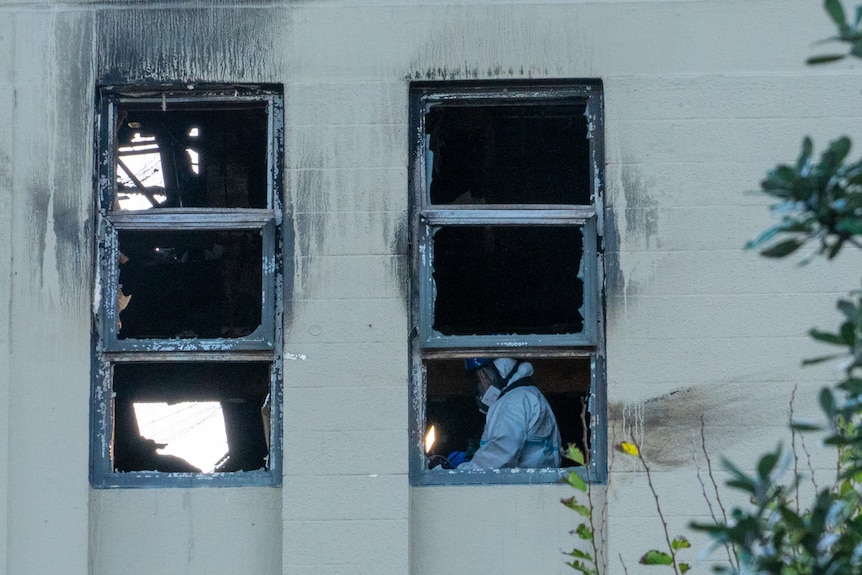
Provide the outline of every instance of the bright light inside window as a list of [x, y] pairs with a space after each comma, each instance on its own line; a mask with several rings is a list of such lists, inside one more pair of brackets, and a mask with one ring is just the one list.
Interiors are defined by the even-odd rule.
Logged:
[[136, 132], [133, 137], [130, 141], [133, 143], [151, 142], [155, 142], [156, 140], [155, 136], [142, 136], [140, 132]]
[[[157, 148], [152, 153], [140, 153], [133, 155], [125, 155], [121, 154], [120, 158], [138, 180], [147, 187], [156, 186], [164, 188], [164, 181], [161, 168], [161, 158]], [[121, 185], [131, 187], [135, 185], [123, 168], [119, 167], [117, 171], [118, 180]]]
[[[120, 210], [145, 210], [153, 207], [151, 202], [142, 193], [126, 193], [118, 196], [117, 200], [118, 200], [120, 206]], [[154, 198], [157, 202], [162, 203], [166, 200], [166, 196], [161, 194], [154, 194]]]
[[134, 407], [141, 435], [158, 443], [168, 444], [159, 453], [173, 455], [183, 459], [207, 473], [213, 472], [215, 465], [228, 451], [224, 420], [220, 402], [184, 402], [175, 404], [159, 403], [135, 403]]
[[198, 137], [199, 135], [199, 128], [195, 127], [194, 127], [190, 129], [188, 133], [189, 137]]
[[[138, 147], [120, 148], [120, 159], [125, 167], [118, 164], [117, 169], [118, 201], [120, 210], [141, 210], [153, 208], [152, 204], [145, 194], [141, 193], [136, 184], [126, 171], [126, 167], [142, 185], [153, 191], [152, 195], [159, 204], [166, 200], [166, 194], [154, 192], [159, 189], [164, 190], [165, 186], [161, 168], [161, 158], [157, 146], [145, 146]], [[153, 147], [152, 153], [130, 153], [140, 149], [148, 150]], [[127, 154], [123, 154], [124, 150]]]
[[190, 161], [192, 170], [195, 174], [199, 174], [199, 153], [192, 149], [188, 148], [186, 151], [190, 157]]

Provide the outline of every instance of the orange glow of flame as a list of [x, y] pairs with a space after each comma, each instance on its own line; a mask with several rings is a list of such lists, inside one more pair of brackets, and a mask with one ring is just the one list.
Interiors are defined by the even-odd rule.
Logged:
[[436, 440], [436, 432], [433, 424], [426, 433], [425, 438], [425, 452], [426, 454], [430, 452]]

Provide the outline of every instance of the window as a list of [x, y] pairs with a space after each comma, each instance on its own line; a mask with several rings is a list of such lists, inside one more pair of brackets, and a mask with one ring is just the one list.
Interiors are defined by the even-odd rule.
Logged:
[[[515, 358], [532, 363], [535, 382], [555, 413], [563, 446], [575, 442], [590, 460], [584, 474], [597, 482], [605, 479], [603, 280], [602, 255], [602, 186], [603, 172], [602, 89], [600, 81], [498, 83], [412, 83], [410, 131], [413, 148], [410, 161], [412, 278], [411, 295], [411, 480], [413, 484], [529, 482], [557, 482], [558, 469], [448, 471], [432, 463], [455, 450], [472, 451], [478, 444], [485, 422], [476, 405], [474, 390], [465, 377], [464, 359], [472, 357]], [[575, 465], [563, 459], [562, 466]]]
[[270, 485], [281, 481], [281, 387], [282, 313], [281, 178], [283, 147], [283, 100], [278, 88], [232, 86], [223, 88], [186, 86], [176, 89], [103, 88], [99, 91], [97, 141], [98, 267], [96, 285], [92, 406], [91, 481], [97, 487], [137, 486]]

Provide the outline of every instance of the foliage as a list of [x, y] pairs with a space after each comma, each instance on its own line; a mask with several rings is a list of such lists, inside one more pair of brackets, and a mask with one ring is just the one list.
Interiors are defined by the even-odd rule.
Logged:
[[[726, 460], [724, 464], [731, 475], [726, 486], [747, 496], [749, 505], [731, 509], [709, 523], [692, 523], [692, 529], [709, 534], [714, 546], [728, 549], [728, 562], [716, 568], [719, 572], [736, 574], [811, 575], [862, 575], [862, 289], [836, 303], [843, 319], [836, 331], [809, 330], [812, 339], [836, 348], [836, 352], [802, 362], [807, 365], [828, 361], [837, 362], [843, 377], [820, 392], [819, 402], [827, 423], [821, 427], [795, 422], [791, 424], [791, 436], [819, 429], [825, 432], [824, 445], [837, 451], [837, 471], [831, 484], [815, 488], [814, 498], [806, 505], [801, 504], [795, 448], [787, 452], [780, 446], [761, 456], [753, 473], [747, 473]], [[805, 264], [820, 256], [832, 261], [844, 247], [862, 248], [862, 159], [851, 160], [851, 140], [845, 135], [831, 142], [817, 158], [811, 138], [804, 138], [799, 156], [794, 164], [781, 164], [770, 170], [761, 184], [761, 191], [778, 201], [771, 208], [779, 221], [745, 246], [769, 258], [783, 258], [809, 247], [800, 263]], [[853, 19], [849, 19], [840, 0], [825, 0], [824, 7], [838, 33], [824, 42], [845, 44], [849, 51], [809, 57], [808, 64], [819, 65], [850, 57], [862, 59], [862, 3], [856, 6]], [[650, 550], [641, 557], [640, 564], [671, 566], [677, 575], [685, 574], [689, 566], [677, 561], [676, 553], [689, 546], [685, 537], [670, 538], [646, 462], [637, 444], [623, 441], [620, 451], [641, 460], [665, 531], [667, 550]], [[593, 554], [573, 550], [570, 566], [586, 575], [598, 575], [592, 499], [584, 506], [573, 498], [562, 501], [586, 519], [573, 533], [593, 544]], [[570, 474], [568, 484], [587, 495], [590, 489], [580, 477]], [[568, 456], [574, 460], [580, 454], [570, 450]]]
[[[566, 554], [574, 558], [566, 564], [585, 575], [599, 575], [600, 571], [599, 556], [596, 530], [593, 520], [594, 507], [589, 485], [575, 472], [569, 472], [565, 479], [566, 483], [580, 492], [587, 494], [589, 504], [585, 505], [578, 502], [577, 496], [561, 499], [562, 503], [586, 519], [572, 533], [591, 545], [592, 554], [577, 548]], [[639, 563], [645, 565], [658, 565], [671, 566], [676, 575], [683, 575], [690, 570], [690, 564], [678, 561], [677, 552], [690, 547], [689, 541], [683, 535], [670, 539], [667, 523], [664, 518], [658, 495], [654, 486], [649, 467], [638, 446], [633, 442], [621, 442], [620, 449], [624, 454], [638, 458], [646, 473], [648, 484], [655, 500], [657, 511], [663, 527], [667, 550], [650, 549], [640, 557]], [[580, 449], [574, 445], [569, 445], [565, 456], [583, 467], [585, 459]]]
[[862, 221], [859, 216], [862, 205], [862, 159], [856, 162], [845, 162], [852, 146], [849, 138], [843, 137], [832, 142], [817, 162], [813, 157], [813, 144], [810, 138], [805, 138], [799, 157], [794, 165], [780, 165], [770, 171], [761, 185], [764, 192], [780, 201], [771, 208], [782, 219], [746, 245], [750, 248], [762, 248], [761, 255], [773, 258], [785, 257], [813, 240], [819, 242], [819, 250], [814, 254], [825, 255], [830, 259], [836, 256], [844, 245], [849, 242], [859, 247], [858, 236], [862, 234]]
[[[593, 523], [593, 507], [591, 493], [586, 482], [578, 473], [571, 471], [565, 477], [566, 483], [578, 491], [587, 494], [588, 500], [588, 505], [579, 504], [576, 496], [562, 499], [562, 503], [574, 511], [584, 519], [572, 533], [585, 542], [589, 543], [592, 554], [576, 547], [566, 555], [573, 558], [566, 564], [585, 575], [599, 575], [598, 546], [596, 539], [595, 527]], [[569, 459], [583, 467], [585, 466], [585, 459], [582, 451], [576, 445], [569, 445], [565, 455]]]
[[862, 5], [857, 5], [855, 9], [855, 21], [851, 25], [840, 0], [826, 0], [824, 5], [827, 12], [837, 28], [837, 36], [827, 39], [826, 42], [842, 42], [848, 44], [850, 49], [849, 53], [839, 54], [830, 54], [815, 56], [808, 59], [808, 64], [820, 64], [832, 62], [851, 56], [862, 58]]
[[[800, 506], [798, 489], [799, 471], [787, 474], [794, 454], [784, 453], [780, 446], [760, 457], [754, 474], [747, 474], [728, 462], [724, 462], [732, 477], [726, 485], [749, 496], [750, 506], [731, 510], [729, 520], [706, 524], [692, 524], [693, 529], [708, 532], [716, 545], [729, 545], [735, 550], [737, 563], [718, 570], [735, 573], [810, 574], [862, 574], [862, 371], [862, 292], [857, 291], [836, 304], [844, 319], [835, 333], [813, 329], [809, 333], [815, 340], [838, 348], [838, 352], [802, 362], [808, 365], [830, 360], [838, 361], [844, 378], [820, 392], [820, 406], [827, 418], [825, 445], [837, 450], [838, 471], [832, 484], [819, 489], [808, 506]], [[769, 171], [761, 186], [763, 192], [779, 200], [772, 208], [781, 220], [747, 245], [769, 258], [784, 258], [813, 241], [817, 247], [802, 260], [803, 264], [820, 255], [832, 260], [844, 246], [862, 247], [862, 160], [850, 161], [851, 140], [844, 136], [832, 142], [816, 161], [811, 140], [805, 137], [799, 157], [794, 165], [780, 165]], [[862, 58], [862, 5], [856, 6], [855, 22], [851, 25], [839, 0], [825, 0], [825, 9], [839, 31], [831, 40], [850, 44], [850, 54], [819, 56], [809, 59], [810, 64], [830, 63], [848, 56]], [[794, 433], [810, 431], [816, 427], [796, 423], [791, 425]]]

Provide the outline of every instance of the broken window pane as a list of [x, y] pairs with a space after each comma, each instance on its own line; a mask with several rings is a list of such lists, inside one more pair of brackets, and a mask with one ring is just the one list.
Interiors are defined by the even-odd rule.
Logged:
[[116, 200], [114, 210], [138, 210], [165, 207], [266, 208], [268, 204], [267, 189], [267, 156], [268, 126], [266, 109], [263, 104], [246, 104], [241, 107], [214, 103], [206, 108], [185, 109], [182, 103], [169, 102], [164, 112], [159, 104], [143, 105], [120, 109], [117, 130]]
[[493, 106], [438, 105], [431, 106], [426, 116], [427, 149], [430, 202], [436, 204], [591, 204], [591, 171], [587, 123], [584, 104], [517, 104]]
[[249, 335], [261, 324], [262, 304], [262, 237], [258, 230], [216, 231], [125, 231], [119, 231], [120, 266], [118, 296], [121, 310], [118, 338], [235, 338]]
[[[433, 425], [435, 440], [430, 447], [426, 445], [426, 455], [430, 460], [436, 455], [445, 457], [454, 451], [465, 451], [469, 458], [479, 446], [479, 442], [485, 423], [485, 416], [479, 412], [476, 399], [475, 384], [467, 377], [462, 359], [425, 360], [427, 398], [425, 420], [426, 432]], [[532, 364], [534, 369], [533, 381], [548, 401], [554, 413], [561, 436], [561, 445], [576, 444], [585, 454], [589, 454], [590, 415], [587, 409], [590, 387], [590, 358], [585, 357], [560, 359], [522, 358]], [[563, 460], [563, 466], [574, 465], [569, 460]]]
[[170, 404], [165, 402], [137, 402], [133, 404], [136, 418], [141, 436], [154, 441], [157, 447], [157, 455], [173, 456], [184, 460], [203, 473], [211, 473], [228, 450], [223, 412], [220, 403], [209, 401], [183, 402]]
[[[271, 363], [220, 363], [148, 363], [118, 364], [114, 366], [113, 389], [114, 393], [113, 468], [119, 471], [216, 472], [262, 469], [266, 467], [268, 454], [263, 409], [269, 388]], [[173, 416], [174, 428], [160, 431], [166, 435], [156, 436], [151, 425], [141, 419], [141, 414], [156, 404], [196, 406]], [[169, 437], [178, 438], [195, 432], [206, 437], [190, 447], [195, 456], [186, 458], [176, 455]], [[218, 453], [218, 447], [226, 441], [226, 447]], [[214, 428], [219, 421], [223, 421], [222, 429]], [[189, 454], [188, 448], [181, 453]]]
[[446, 335], [555, 334], [581, 333], [583, 327], [583, 318], [579, 309], [583, 302], [583, 283], [580, 271], [583, 250], [581, 228], [566, 226], [452, 226], [440, 228], [433, 238], [433, 275], [436, 289], [433, 330]]

